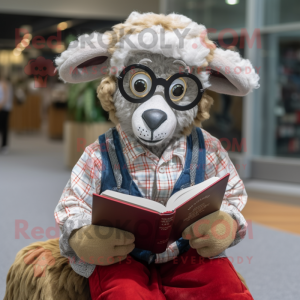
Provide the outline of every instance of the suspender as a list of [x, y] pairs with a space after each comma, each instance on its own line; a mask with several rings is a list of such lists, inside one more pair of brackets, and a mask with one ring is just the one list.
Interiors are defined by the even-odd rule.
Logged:
[[[117, 129], [111, 128], [105, 133], [105, 137], [107, 148], [108, 153], [112, 168], [117, 186], [115, 190], [119, 190], [121, 193], [121, 188], [123, 179], [118, 158], [117, 156], [115, 143], [113, 135], [113, 131]], [[183, 184], [179, 189], [185, 188], [189, 186], [194, 186], [196, 179], [196, 173], [198, 164], [199, 156], [199, 140], [197, 131], [195, 127], [194, 127], [191, 134], [192, 138], [192, 154], [189, 171], [190, 171], [190, 183]]]
[[122, 180], [123, 180], [121, 172], [120, 167], [119, 161], [117, 157], [115, 145], [113, 137], [113, 130], [116, 130], [111, 128], [105, 133], [105, 137], [107, 144], [107, 149], [115, 179], [117, 185], [117, 189], [120, 190], [122, 185]]

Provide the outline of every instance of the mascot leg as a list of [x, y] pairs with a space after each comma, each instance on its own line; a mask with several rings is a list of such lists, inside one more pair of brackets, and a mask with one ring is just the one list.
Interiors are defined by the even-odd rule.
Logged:
[[171, 300], [175, 299], [190, 300], [195, 300], [200, 298], [204, 300], [254, 300], [246, 286], [242, 277], [238, 275], [230, 261], [226, 258], [212, 259], [202, 258], [194, 249], [190, 249], [188, 252], [169, 262], [157, 265], [153, 264], [149, 266], [135, 260], [128, 256], [126, 260], [116, 264], [108, 266], [97, 266], [94, 272], [89, 279], [91, 295], [93, 300], [103, 299], [112, 300], [131, 300], [135, 299], [160, 300], [166, 299]]
[[246, 286], [238, 275], [230, 261], [226, 258], [209, 259], [201, 257], [194, 249], [190, 249], [190, 250], [172, 261], [160, 266], [159, 270], [161, 278], [164, 294], [167, 299], [185, 299], [189, 300], [198, 299], [200, 294], [202, 300], [223, 300], [227, 299], [236, 300], [254, 300]]
[[145, 299], [150, 300], [164, 300], [166, 299], [162, 292], [158, 274], [154, 265], [152, 264], [149, 269], [147, 265], [134, 260], [130, 255], [127, 259], [115, 264], [107, 266], [97, 266], [95, 270], [89, 279], [90, 291], [93, 300], [103, 299], [110, 300], [141, 300]]
[[[175, 299], [179, 298], [189, 300], [198, 299], [201, 294], [203, 299], [246, 299], [253, 299], [242, 276], [235, 271], [231, 263], [226, 259], [207, 260], [202, 258], [192, 249], [174, 260], [164, 264], [147, 266], [129, 257], [120, 263], [104, 267], [98, 266], [89, 280], [75, 273], [66, 258], [60, 255], [58, 239], [44, 241], [31, 244], [18, 252], [15, 261], [11, 267], [7, 276], [7, 285], [4, 300], [86, 300], [91, 299], [89, 286], [90, 284], [92, 299], [99, 299], [100, 295], [105, 295], [107, 299], [145, 299], [150, 300]], [[196, 291], [196, 295], [192, 294]]]

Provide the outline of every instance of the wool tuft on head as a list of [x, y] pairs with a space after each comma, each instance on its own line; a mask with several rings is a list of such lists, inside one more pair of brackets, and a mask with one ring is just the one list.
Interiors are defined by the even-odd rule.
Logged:
[[98, 88], [98, 95], [104, 109], [108, 111], [113, 122], [120, 123], [123, 130], [134, 136], [147, 146], [160, 145], [181, 134], [189, 134], [194, 125], [199, 126], [201, 122], [209, 117], [209, 109], [213, 100], [205, 93], [206, 89], [229, 95], [244, 96], [259, 86], [259, 78], [249, 60], [243, 59], [237, 52], [217, 48], [213, 42], [208, 39], [205, 26], [201, 25], [182, 15], [174, 14], [165, 15], [150, 13], [141, 14], [133, 11], [124, 23], [115, 25], [111, 31], [80, 36], [77, 41], [72, 42], [66, 50], [55, 61], [59, 72], [60, 78], [66, 82], [76, 83], [103, 78]]

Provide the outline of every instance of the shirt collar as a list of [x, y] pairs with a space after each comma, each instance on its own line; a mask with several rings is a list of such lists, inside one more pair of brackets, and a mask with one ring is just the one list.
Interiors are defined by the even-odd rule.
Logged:
[[128, 158], [128, 160], [132, 162], [138, 158], [141, 155], [146, 153], [146, 149], [133, 137], [132, 136], [128, 136], [122, 129], [119, 123], [116, 127], [117, 130], [121, 138], [121, 142], [123, 150], [124, 155]]
[[[141, 155], [145, 155], [158, 163], [159, 162], [159, 158], [140, 143], [139, 143], [137, 139], [131, 136], [128, 136], [122, 129], [120, 123], [116, 127], [121, 137], [123, 150], [124, 155], [128, 158], [128, 160], [132, 162], [137, 159]], [[163, 162], [167, 162], [171, 160], [175, 155], [179, 158], [183, 166], [184, 166], [186, 154], [187, 144], [186, 137], [182, 136], [177, 140], [173, 143], [168, 146], [162, 155], [161, 159]]]
[[177, 156], [180, 160], [183, 167], [185, 163], [187, 145], [187, 141], [186, 136], [181, 136], [181, 137], [167, 147], [162, 155], [161, 159], [165, 162], [167, 162], [171, 160], [174, 156]]

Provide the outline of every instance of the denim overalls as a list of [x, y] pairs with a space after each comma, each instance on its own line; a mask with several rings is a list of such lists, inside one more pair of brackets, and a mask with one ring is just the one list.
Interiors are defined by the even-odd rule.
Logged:
[[[111, 190], [140, 197], [143, 197], [137, 186], [129, 173], [123, 153], [121, 144], [117, 130], [113, 128], [99, 137], [99, 144], [101, 149], [102, 161], [102, 169], [101, 188], [100, 193], [106, 190]], [[187, 148], [185, 165], [175, 185], [171, 195], [182, 189], [201, 182], [204, 181], [205, 175], [206, 153], [204, 139], [201, 129], [194, 127], [191, 134], [187, 138]], [[156, 255], [149, 251], [136, 248], [129, 254], [136, 259], [146, 261], [150, 263], [154, 262]], [[181, 238], [176, 242], [180, 255], [189, 249], [189, 241]]]

